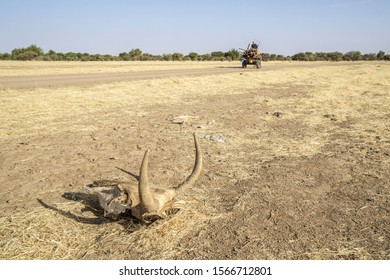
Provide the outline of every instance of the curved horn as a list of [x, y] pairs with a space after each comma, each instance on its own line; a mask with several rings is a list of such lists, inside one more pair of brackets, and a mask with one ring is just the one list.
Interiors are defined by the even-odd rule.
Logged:
[[148, 184], [148, 160], [149, 150], [147, 150], [144, 155], [140, 170], [140, 175], [138, 187], [140, 201], [141, 205], [147, 213], [158, 211], [158, 206], [156, 202], [153, 197]]
[[195, 149], [196, 154], [194, 167], [192, 172], [190, 176], [182, 183], [178, 186], [176, 188], [177, 191], [182, 191], [190, 187], [192, 187], [198, 178], [201, 172], [202, 166], [202, 156], [201, 151], [196, 134], [195, 132], [192, 137], [194, 137]]

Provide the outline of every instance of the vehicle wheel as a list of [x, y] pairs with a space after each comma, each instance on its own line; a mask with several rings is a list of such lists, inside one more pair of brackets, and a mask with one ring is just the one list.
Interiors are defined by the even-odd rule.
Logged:
[[242, 63], [242, 68], [246, 68], [247, 67], [247, 63], [248, 62], [244, 61]]

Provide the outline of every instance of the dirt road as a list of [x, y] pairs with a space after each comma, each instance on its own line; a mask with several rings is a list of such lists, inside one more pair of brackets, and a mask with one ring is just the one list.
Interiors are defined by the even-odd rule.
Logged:
[[[33, 75], [19, 76], [0, 76], [0, 89], [12, 88], [15, 89], [38, 88], [51, 88], [67, 86], [87, 86], [104, 83], [125, 81], [144, 80], [172, 77], [193, 76], [202, 76], [222, 74], [247, 72], [254, 71], [259, 71], [251, 66], [243, 70], [240, 66], [214, 66], [216, 67], [204, 68], [172, 69], [166, 70], [131, 71], [125, 72], [82, 73], [72, 74]], [[292, 67], [299, 68], [306, 68], [319, 67], [315, 64], [306, 64], [284, 63], [283, 64], [267, 65], [260, 70], [261, 71], [267, 71]], [[346, 64], [351, 65], [356, 65], [358, 63], [327, 63], [326, 66], [340, 66]]]
[[[243, 71], [243, 69], [239, 67], [214, 67], [216, 68], [198, 69], [179, 69], [169, 70], [151, 71], [129, 72], [103, 73], [81, 74], [42, 75], [36, 76], [24, 76], [0, 77], [0, 89], [7, 88], [33, 88], [48, 87], [71, 86], [81, 86], [101, 83], [138, 80], [183, 76], [198, 76], [214, 74], [223, 74]], [[254, 71], [257, 69], [249, 69], [249, 68], [244, 71]]]

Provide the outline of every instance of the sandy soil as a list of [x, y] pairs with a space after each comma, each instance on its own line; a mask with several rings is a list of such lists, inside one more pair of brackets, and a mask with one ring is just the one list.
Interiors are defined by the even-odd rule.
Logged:
[[[0, 258], [5, 259], [390, 259], [390, 127], [390, 65], [385, 63], [335, 64], [302, 64], [265, 70], [236, 72], [212, 75], [113, 82], [81, 87], [77, 85], [52, 88], [0, 89], [1, 121], [0, 140]], [[198, 133], [204, 156], [204, 169], [196, 186], [183, 196], [187, 206], [168, 219], [146, 226], [141, 225], [127, 215], [115, 221], [105, 218], [94, 196], [83, 191], [83, 185], [98, 179], [121, 179], [135, 181], [144, 150], [151, 149], [150, 182], [164, 186], [176, 185], [190, 173], [194, 155], [191, 135], [194, 131]], [[172, 123], [173, 118], [182, 115], [194, 116], [193, 121], [181, 125]]]
[[[149, 79], [186, 76], [198, 76], [222, 74], [238, 72], [242, 71], [242, 67], [225, 67], [206, 68], [196, 69], [198, 68], [185, 69], [163, 70], [154, 70], [134, 72], [111, 72], [87, 74], [64, 74], [28, 76], [8, 76], [0, 77], [0, 89], [21, 88], [36, 88], [49, 87], [72, 86], [81, 86], [94, 85], [101, 83], [124, 81], [145, 80]], [[254, 71], [257, 69], [248, 69], [245, 71]]]

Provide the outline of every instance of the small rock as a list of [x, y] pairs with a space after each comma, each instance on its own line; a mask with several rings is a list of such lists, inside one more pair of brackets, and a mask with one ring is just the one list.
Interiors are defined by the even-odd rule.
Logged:
[[274, 116], [279, 118], [282, 114], [281, 112], [274, 112], [273, 115]]
[[176, 124], [184, 124], [190, 122], [191, 120], [198, 119], [198, 117], [196, 116], [180, 116], [172, 118], [171, 123]]
[[226, 141], [226, 137], [220, 134], [209, 134], [204, 137], [204, 138], [211, 141], [220, 142], [224, 142]]
[[337, 121], [336, 116], [333, 114], [325, 114], [324, 117], [327, 118], [328, 118], [332, 121]]

